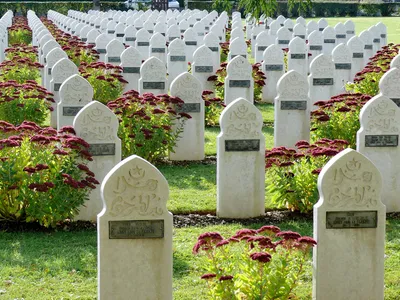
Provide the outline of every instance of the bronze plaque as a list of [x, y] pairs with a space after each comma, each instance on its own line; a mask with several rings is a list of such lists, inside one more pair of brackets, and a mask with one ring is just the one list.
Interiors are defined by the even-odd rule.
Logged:
[[306, 110], [307, 106], [307, 101], [281, 101], [281, 110]]
[[121, 62], [121, 61], [120, 57], [108, 57], [108, 61], [109, 63], [113, 62], [116, 63]]
[[177, 112], [194, 113], [199, 113], [201, 108], [200, 103], [184, 103], [180, 105], [178, 105], [176, 106], [176, 110]]
[[233, 87], [246, 88], [250, 88], [250, 80], [229, 80], [229, 87]]
[[137, 46], [149, 46], [149, 42], [137, 42]]
[[165, 82], [143, 82], [143, 89], [165, 89]]
[[213, 72], [213, 66], [195, 66], [195, 70], [193, 71], [201, 73], [206, 73]]
[[109, 221], [109, 239], [141, 239], [164, 238], [164, 220], [128, 220], [126, 221]]
[[260, 140], [258, 139], [244, 139], [242, 140], [225, 140], [225, 151], [228, 152], [250, 152], [259, 151], [260, 149]]
[[336, 43], [336, 40], [334, 39], [324, 39], [324, 43]]
[[362, 58], [365, 56], [363, 54], [365, 53], [359, 53], [355, 52], [354, 54], [353, 52], [353, 58]]
[[102, 156], [115, 155], [115, 144], [113, 143], [101, 143], [97, 144], [90, 144], [89, 150], [88, 150], [91, 155], [94, 156]]
[[84, 107], [80, 106], [78, 107], [63, 107], [63, 116], [76, 116], [79, 111]]
[[306, 58], [306, 54], [302, 54], [296, 53], [298, 54], [291, 54], [291, 59], [304, 59]]
[[326, 211], [326, 229], [341, 229], [362, 228], [377, 228], [377, 211]]
[[313, 86], [320, 86], [333, 85], [333, 78], [314, 78], [313, 81]]
[[172, 56], [171, 54], [170, 59], [170, 61], [185, 61], [186, 59], [186, 57], [184, 56]]
[[310, 50], [321, 51], [322, 49], [322, 45], [310, 45], [309, 48]]
[[279, 64], [275, 65], [265, 65], [265, 70], [268, 71], [282, 71], [283, 69], [283, 65]]
[[399, 135], [366, 135], [365, 138], [365, 147], [397, 147], [398, 145], [398, 141]]
[[340, 70], [351, 70], [351, 63], [335, 63], [335, 69]]
[[151, 48], [151, 52], [154, 53], [165, 53], [165, 48]]
[[123, 73], [128, 73], [126, 74], [132, 73], [136, 74], [140, 73], [140, 67], [123, 67]]

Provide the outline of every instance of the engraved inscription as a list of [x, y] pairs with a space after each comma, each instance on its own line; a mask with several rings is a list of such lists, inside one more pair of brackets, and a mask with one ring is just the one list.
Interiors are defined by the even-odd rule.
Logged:
[[279, 64], [277, 65], [265, 65], [265, 70], [268, 71], [282, 71], [283, 69], [283, 65]]
[[182, 104], [177, 106], [176, 109], [177, 112], [194, 113], [199, 113], [201, 108], [200, 103], [184, 103]]
[[386, 38], [386, 34], [381, 34], [380, 37], [382, 38]]
[[335, 63], [335, 69], [340, 70], [351, 70], [351, 63]]
[[364, 49], [368, 50], [372, 50], [373, 48], [374, 47], [370, 44], [366, 44], [364, 47]]
[[135, 73], [136, 74], [140, 73], [140, 67], [123, 67], [123, 73], [127, 73], [127, 74], [131, 73]]
[[301, 54], [297, 53], [298, 54], [291, 54], [291, 59], [305, 59], [306, 57], [306, 55], [305, 54]]
[[306, 110], [307, 106], [307, 101], [282, 101], [281, 104], [281, 110]]
[[48, 68], [48, 75], [51, 75], [51, 68]]
[[308, 49], [312, 50], [321, 51], [322, 49], [322, 45], [310, 45], [310, 48]]
[[243, 139], [239, 140], [225, 140], [225, 151], [230, 152], [236, 152], [255, 151], [259, 151], [260, 149], [260, 140], [258, 139]]
[[333, 85], [333, 78], [314, 78], [313, 81], [313, 86], [320, 86]]
[[136, 37], [125, 37], [125, 41], [136, 41]]
[[326, 211], [326, 229], [336, 229], [357, 228], [377, 228], [377, 211]]
[[[231, 60], [232, 59], [238, 55], [236, 54], [232, 54], [231, 56]], [[246, 55], [245, 54], [241, 54], [242, 57], [246, 58]]]
[[137, 46], [149, 46], [149, 42], [137, 42]]
[[106, 52], [106, 49], [96, 49], [98, 53], [103, 54], [107, 53]]
[[128, 220], [126, 221], [109, 221], [109, 239], [139, 239], [160, 238], [164, 238], [164, 220]]
[[204, 73], [214, 72], [213, 71], [213, 66], [195, 66], [195, 72]]
[[108, 57], [108, 61], [109, 63], [114, 62], [116, 63], [121, 62], [121, 61], [120, 57]]
[[280, 45], [285, 44], [289, 44], [290, 40], [278, 40], [278, 44]]
[[89, 150], [88, 150], [91, 155], [94, 156], [102, 156], [115, 155], [115, 144], [113, 143], [103, 143], [99, 144], [90, 144]]
[[346, 34], [355, 34], [355, 31], [353, 30], [350, 30], [346, 31]]
[[165, 48], [151, 48], [151, 52], [154, 53], [165, 53]]
[[185, 41], [185, 43], [186, 45], [197, 46], [197, 41]]
[[165, 82], [143, 82], [143, 89], [165, 89]]
[[84, 107], [81, 106], [79, 107], [63, 107], [63, 116], [76, 116], [79, 111]]
[[337, 41], [334, 39], [324, 39], [324, 43], [334, 43]]
[[118, 33], [117, 32], [116, 37], [124, 37], [125, 34], [123, 33]]
[[265, 51], [263, 50], [267, 49], [268, 46], [258, 46], [258, 51]]
[[230, 80], [229, 83], [229, 87], [235, 87], [246, 88], [250, 88], [250, 80]]
[[346, 34], [338, 34], [337, 33], [336, 38], [341, 39], [342, 39], [346, 38]]
[[373, 41], [373, 43], [380, 43], [380, 38], [374, 38]]
[[62, 84], [63, 83], [54, 83], [54, 91], [59, 91]]
[[354, 54], [353, 52], [353, 58], [362, 58], [365, 56], [363, 54], [365, 53], [359, 53], [355, 52]]
[[170, 61], [185, 61], [186, 59], [186, 57], [184, 56], [170, 56]]
[[398, 145], [398, 141], [399, 135], [366, 135], [365, 138], [365, 147], [397, 147]]

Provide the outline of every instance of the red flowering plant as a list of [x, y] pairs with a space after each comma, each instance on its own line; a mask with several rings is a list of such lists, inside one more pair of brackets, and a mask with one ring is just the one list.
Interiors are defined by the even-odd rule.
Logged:
[[182, 112], [178, 112], [177, 107], [184, 103], [181, 99], [164, 94], [156, 96], [151, 93], [145, 93], [141, 97], [137, 91], [132, 90], [125, 93], [122, 97], [108, 103], [108, 107], [118, 116], [120, 124], [118, 134], [122, 142], [122, 151], [123, 157], [127, 157], [133, 154], [140, 156], [149, 161], [152, 162], [165, 157], [168, 151], [173, 151], [180, 134], [183, 130], [184, 120], [192, 118], [189, 114]]
[[364, 69], [356, 74], [353, 83], [349, 83], [346, 85], [346, 89], [351, 92], [366, 94], [373, 96], [377, 95], [379, 92], [379, 82], [381, 78], [390, 68], [390, 63], [395, 56], [399, 54], [400, 44], [395, 44], [391, 43], [386, 46], [382, 47], [369, 61]]
[[360, 127], [359, 117], [360, 111], [364, 104], [372, 98], [370, 95], [365, 95], [358, 93], [346, 93], [331, 97], [331, 99], [327, 101], [319, 101], [314, 104], [319, 108], [311, 112], [311, 139], [314, 141], [324, 138], [345, 140], [349, 142], [349, 147], [356, 149], [356, 134]]
[[[256, 63], [252, 65], [252, 76], [254, 80], [254, 101], [261, 101], [262, 97], [262, 89], [265, 84], [266, 77], [264, 72], [261, 69], [261, 63]], [[224, 99], [224, 85], [227, 74], [226, 68], [228, 63], [224, 62], [220, 64], [220, 68], [216, 71], [216, 75], [213, 75], [208, 78], [208, 81], [214, 82], [216, 92], [216, 96], [219, 98]]]
[[206, 90], [202, 92], [202, 97], [205, 103], [205, 124], [208, 126], [215, 126], [219, 124], [219, 118], [225, 106], [222, 99], [217, 97], [212, 97], [214, 93], [211, 91]]
[[109, 64], [101, 62], [97, 62], [89, 64], [82, 62], [79, 70], [82, 76], [87, 79], [92, 86], [94, 90], [94, 99], [105, 104], [116, 99], [121, 96], [124, 88], [124, 86], [127, 82], [121, 74], [122, 70], [122, 67], [116, 66]]
[[332, 140], [324, 138], [312, 144], [306, 141], [300, 141], [296, 143], [297, 150], [292, 148], [280, 147], [274, 148], [265, 152], [266, 172], [266, 182], [267, 190], [271, 197], [271, 202], [279, 208], [284, 208], [305, 213], [312, 211], [313, 206], [317, 201], [319, 196], [317, 188], [317, 178], [323, 166], [334, 156], [344, 149], [348, 147], [348, 142], [344, 140]]
[[316, 245], [316, 241], [311, 238], [292, 231], [281, 231], [277, 226], [267, 225], [256, 230], [250, 229], [241, 229], [229, 238], [224, 238], [217, 232], [207, 232], [200, 235], [193, 249], [193, 255], [202, 255], [201, 259], [206, 273], [200, 277], [207, 282], [210, 299], [293, 299], [295, 295], [295, 289], [305, 272], [303, 266], [309, 259], [310, 249]]
[[52, 128], [43, 128], [32, 122], [25, 121], [18, 127], [4, 121], [0, 121], [0, 220], [5, 220], [21, 222], [37, 222], [45, 227], [54, 226], [60, 221], [72, 217], [77, 213], [79, 208], [88, 198], [89, 193], [98, 183], [93, 174], [88, 168], [85, 162], [93, 159], [88, 151], [89, 145], [83, 140], [75, 136], [72, 127], [64, 127], [58, 132]]
[[31, 62], [35, 62], [37, 59], [37, 55], [38, 49], [37, 51], [37, 46], [28, 46], [24, 44], [15, 44], [11, 47], [6, 49], [5, 48], [6, 60], [17, 60], [23, 58], [28, 58]]
[[39, 69], [44, 67], [39, 62], [31, 61], [29, 57], [25, 57], [15, 56], [13, 60], [4, 60], [0, 65], [0, 81], [5, 81], [14, 80], [21, 84], [22, 84], [28, 80], [33, 80], [38, 81], [40, 77], [40, 71]]
[[54, 102], [53, 95], [44, 88], [38, 85], [36, 81], [28, 80], [24, 84], [20, 84], [15, 81], [0, 82], [0, 120], [6, 121], [15, 125], [19, 125], [25, 121], [31, 121], [41, 125], [46, 121], [49, 111], [52, 110], [51, 103]]
[[32, 39], [32, 31], [28, 25], [27, 18], [21, 16], [17, 16], [13, 18], [12, 22], [12, 26], [8, 28], [8, 39], [9, 45], [13, 45], [18, 43], [22, 43], [27, 45], [31, 43]]

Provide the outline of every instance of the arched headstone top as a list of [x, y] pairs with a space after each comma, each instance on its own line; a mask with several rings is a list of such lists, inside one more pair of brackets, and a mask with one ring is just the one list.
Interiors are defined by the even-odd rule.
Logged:
[[46, 63], [47, 65], [52, 67], [55, 63], [61, 59], [65, 58], [68, 59], [68, 55], [62, 49], [58, 47], [57, 47], [55, 48], [54, 48], [50, 51], [49, 52], [46, 57]]
[[397, 100], [400, 104], [400, 69], [396, 68], [393, 68], [384, 74], [380, 80], [379, 85], [380, 92], [384, 95], [391, 98], [397, 98]]
[[121, 53], [125, 50], [125, 47], [123, 43], [116, 39], [112, 39], [106, 46], [106, 50], [108, 57], [120, 57]]
[[390, 66], [392, 68], [400, 68], [400, 54], [396, 55], [392, 60]]
[[168, 49], [169, 53], [174, 53], [175, 56], [175, 53], [180, 53], [181, 55], [185, 55], [185, 44], [183, 40], [179, 39], [174, 39], [169, 45]]
[[323, 45], [323, 36], [321, 32], [317, 30], [315, 30], [311, 32], [308, 37], [308, 43], [312, 45]]
[[62, 84], [60, 88], [60, 95], [61, 103], [66, 104], [78, 105], [83, 106], [87, 104], [93, 100], [94, 91], [92, 87], [88, 81], [84, 78], [78, 74], [74, 74], [65, 80]]
[[142, 61], [142, 57], [140, 52], [134, 47], [127, 47], [121, 54], [121, 66], [132, 66], [136, 65], [140, 66]]
[[282, 76], [279, 80], [277, 84], [277, 88], [278, 96], [280, 100], [289, 100], [308, 99], [308, 90], [309, 90], [307, 78], [296, 71], [292, 70]]
[[346, 33], [349, 34], [355, 34], [355, 25], [353, 21], [349, 19], [350, 20], [347, 20], [344, 24], [344, 25], [346, 29]]
[[325, 207], [331, 209], [345, 209], [362, 210], [378, 208], [382, 208], [381, 196], [382, 178], [380, 172], [370, 160], [358, 152], [352, 149], [345, 149], [330, 160], [323, 168], [318, 178], [318, 187], [320, 198], [318, 202], [314, 207], [319, 208]]
[[67, 58], [62, 58], [61, 60], [57, 61], [54, 65], [52, 69], [52, 76], [54, 83], [61, 83], [69, 77], [75, 74], [78, 74], [78, 68], [72, 61]]
[[150, 45], [153, 47], [165, 48], [166, 46], [166, 40], [164, 36], [161, 33], [157, 32], [155, 33], [154, 33], [150, 39]]
[[351, 52], [356, 53], [363, 53], [365, 44], [358, 36], [353, 36], [348, 40], [347, 45], [350, 49]]
[[214, 45], [218, 45], [219, 46], [220, 41], [218, 36], [214, 33], [210, 31], [210, 32], [205, 35], [204, 39], [204, 43], [208, 46]]
[[304, 53], [307, 51], [307, 47], [304, 39], [303, 39], [299, 37], [296, 37], [292, 39], [289, 44], [289, 51], [292, 53]]
[[283, 64], [284, 60], [284, 54], [281, 48], [277, 45], [273, 44], [273, 45], [268, 46], [264, 53], [263, 52], [264, 63], [269, 64], [273, 64], [277, 63], [279, 64]]
[[322, 31], [324, 39], [336, 39], [336, 32], [334, 28], [330, 26], [326, 26], [328, 27], [325, 27], [323, 31]]
[[335, 68], [333, 60], [331, 55], [330, 55], [321, 54], [316, 57], [313, 60], [310, 65], [310, 72], [314, 77], [318, 77], [322, 78], [327, 77], [331, 78], [333, 75]]
[[248, 77], [249, 79], [252, 78], [252, 67], [250, 63], [249, 63], [247, 59], [239, 55], [235, 56], [231, 61], [230, 60], [227, 66], [227, 73], [228, 75], [231, 79], [236, 77], [239, 78], [244, 78]]
[[166, 207], [166, 204], [169, 197], [169, 190], [167, 181], [158, 169], [142, 158], [133, 154], [115, 166], [107, 175], [104, 179], [101, 187], [101, 191], [104, 207], [99, 216], [107, 215], [120, 220], [153, 218], [165, 216], [169, 214]]
[[150, 81], [165, 81], [166, 79], [166, 68], [164, 63], [159, 59], [153, 56], [153, 57], [148, 58], [141, 66], [140, 70], [141, 78]]
[[383, 134], [381, 133], [390, 134], [400, 134], [400, 123], [398, 122], [399, 118], [400, 110], [394, 102], [389, 98], [378, 93], [378, 95], [369, 100], [360, 111], [360, 122], [361, 126], [360, 131], [369, 134]]
[[136, 39], [142, 41], [149, 41], [149, 40], [151, 36], [151, 34], [144, 28], [142, 28], [138, 30], [136, 34]]
[[73, 126], [78, 136], [84, 139], [87, 143], [100, 142], [114, 142], [118, 139], [117, 135], [119, 124], [119, 122], [116, 116], [108, 107], [101, 103], [97, 101], [92, 101], [86, 105], [79, 111], [74, 120]]
[[262, 132], [261, 130], [263, 121], [262, 120], [262, 116], [259, 110], [250, 102], [243, 98], [238, 98], [229, 104], [223, 111], [220, 117], [220, 123], [221, 131], [220, 135], [222, 135], [228, 138], [242, 138], [247, 139], [258, 138], [262, 136]]
[[202, 85], [200, 81], [188, 72], [184, 72], [179, 75], [172, 81], [170, 91], [171, 95], [178, 97], [182, 99], [187, 103], [198, 103], [203, 100], [201, 99], [202, 91]]
[[332, 58], [335, 63], [350, 62], [352, 61], [352, 53], [347, 45], [341, 43], [334, 48], [332, 52]]
[[195, 51], [193, 55], [193, 62], [198, 66], [203, 66], [212, 65], [212, 61], [210, 59], [212, 56], [213, 55], [211, 50], [207, 46], [203, 45], [198, 48]]

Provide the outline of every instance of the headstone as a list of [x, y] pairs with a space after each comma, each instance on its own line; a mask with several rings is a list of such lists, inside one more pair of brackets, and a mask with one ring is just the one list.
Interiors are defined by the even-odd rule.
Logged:
[[328, 23], [326, 19], [322, 18], [318, 21], [318, 29], [321, 33], [328, 25]]
[[387, 27], [381, 22], [379, 22], [375, 25], [376, 27], [380, 33], [381, 43], [381, 47], [387, 45]]
[[193, 60], [193, 54], [196, 49], [197, 49], [198, 45], [197, 37], [195, 31], [194, 32], [193, 28], [189, 28], [184, 32], [183, 37], [184, 35], [183, 40], [185, 44], [185, 54], [187, 61], [191, 63]]
[[167, 30], [166, 37], [167, 35], [167, 40], [170, 44], [174, 39], [180, 39], [181, 37], [180, 29], [179, 29], [178, 25], [174, 24], [175, 25], [171, 25]]
[[166, 203], [169, 197], [168, 183], [162, 174], [150, 163], [138, 156], [134, 155], [127, 158], [115, 166], [107, 175], [103, 181], [101, 188], [102, 199], [104, 207], [97, 219], [98, 243], [98, 298], [120, 300], [134, 297], [138, 299], [159, 299], [172, 300], [172, 214], [166, 209]]
[[314, 20], [311, 20], [307, 23], [306, 30], [307, 37], [314, 31], [320, 32], [319, 31], [318, 23], [315, 21]]
[[372, 26], [367, 30], [370, 32], [372, 36], [373, 54], [375, 54], [379, 49], [380, 51], [381, 45], [381, 41], [380, 30], [376, 26]]
[[275, 38], [274, 38], [266, 32], [268, 31], [264, 31], [260, 33], [259, 33], [256, 38], [255, 55], [255, 62], [260, 64], [263, 60], [263, 54], [266, 49], [271, 45], [275, 44]]
[[247, 59], [247, 45], [243, 38], [242, 40], [240, 37], [236, 38], [230, 43], [229, 48], [228, 57], [228, 61], [232, 60], [233, 58], [237, 56], [241, 56], [246, 59]]
[[224, 110], [221, 115], [220, 120], [221, 131], [217, 138], [217, 216], [223, 218], [248, 218], [262, 216], [265, 211], [265, 169], [264, 165], [265, 145], [265, 138], [261, 130], [263, 123], [262, 115], [258, 109], [249, 101], [242, 98], [238, 98], [229, 104]]
[[239, 97], [241, 97], [245, 99], [251, 103], [253, 103], [254, 99], [254, 81], [252, 75], [252, 67], [246, 58], [239, 55], [230, 60], [227, 66], [227, 75], [225, 79], [224, 88], [224, 102], [226, 106]]
[[388, 97], [378, 94], [366, 103], [360, 113], [360, 121], [361, 127], [357, 134], [357, 151], [364, 155], [374, 163], [381, 173], [383, 179], [382, 200], [386, 207], [386, 212], [396, 212], [400, 211], [400, 201], [399, 197], [400, 189], [400, 165], [392, 162], [399, 161], [400, 157], [399, 137], [400, 127], [400, 108]]
[[135, 27], [132, 25], [130, 25], [126, 27], [124, 31], [124, 39], [123, 37], [124, 44], [135, 47], [135, 44], [137, 31]]
[[336, 33], [335, 29], [329, 26], [322, 31], [323, 39], [323, 53], [327, 55], [331, 55], [333, 50], [335, 47], [337, 43], [336, 42]]
[[284, 27], [288, 29], [291, 32], [293, 32], [293, 29], [295, 25], [293, 21], [290, 19], [286, 19], [284, 22]]
[[315, 30], [309, 34], [308, 38], [308, 42], [307, 47], [308, 45], [308, 53], [310, 53], [310, 55], [308, 58], [309, 67], [310, 65], [311, 61], [316, 57], [322, 53], [323, 53], [323, 37], [322, 32], [318, 31], [319, 30]]
[[55, 102], [52, 105], [53, 110], [51, 111], [50, 126], [57, 129], [58, 104], [60, 101], [60, 97], [59, 93], [61, 85], [66, 79], [75, 74], [79, 73], [77, 66], [70, 60], [66, 58], [62, 58], [54, 64], [51, 72], [52, 74], [52, 78], [50, 81], [50, 91], [54, 94], [53, 98]]
[[168, 48], [167, 65], [167, 69], [169, 86], [176, 77], [182, 73], [187, 72], [188, 68], [187, 60], [186, 55], [185, 46], [184, 42], [180, 39], [174, 39], [170, 44]]
[[75, 74], [68, 78], [64, 81], [60, 88], [60, 102], [58, 103], [57, 114], [57, 130], [59, 130], [64, 126], [72, 126], [74, 118], [83, 107], [87, 104], [93, 100], [93, 96], [94, 92], [92, 87], [88, 81], [79, 75]]
[[204, 38], [204, 45], [208, 47], [211, 50], [212, 54], [214, 69], [215, 70], [217, 70], [219, 68], [220, 64], [220, 52], [221, 52], [220, 48], [219, 39], [217, 35], [214, 34], [216, 33], [210, 32], [206, 34]]
[[108, 63], [116, 66], [120, 65], [121, 61], [121, 55], [124, 50], [125, 50], [125, 45], [124, 47], [123, 43], [116, 39], [112, 39], [106, 46], [106, 52], [105, 59], [106, 63]]
[[133, 47], [129, 47], [122, 52], [121, 56], [121, 62], [120, 66], [123, 68], [122, 73], [125, 80], [129, 82], [124, 86], [124, 92], [131, 90], [139, 91], [139, 86], [138, 84], [140, 76], [140, 69], [142, 62], [142, 57], [140, 53], [137, 49]]
[[277, 35], [275, 44], [276, 44], [283, 49], [286, 48], [288, 48], [290, 41], [292, 38], [292, 33], [286, 28], [282, 27], [277, 31]]
[[205, 31], [205, 26], [203, 22], [202, 21], [198, 21], [194, 24], [193, 29], [194, 31], [197, 36], [197, 38], [198, 46], [199, 46], [203, 45], [204, 41]]
[[[73, 126], [77, 136], [85, 140], [90, 146], [89, 151], [94, 159], [88, 163], [89, 169], [95, 174], [95, 178], [101, 183], [104, 178], [111, 169], [121, 161], [121, 142], [117, 135], [119, 124], [118, 119], [108, 107], [97, 101], [92, 101], [80, 110], [73, 121]], [[100, 193], [100, 186], [90, 192], [89, 198], [79, 210], [79, 214], [75, 218], [76, 220], [97, 221], [97, 215], [101, 212], [103, 206]]]
[[140, 52], [143, 59], [146, 60], [149, 56], [149, 51], [151, 34], [144, 28], [143, 28], [139, 30], [138, 30], [136, 34], [135, 48]]
[[210, 57], [212, 57], [212, 52], [207, 46], [203, 45], [198, 48], [194, 53], [193, 56], [192, 73], [195, 78], [199, 81], [203, 90], [209, 90], [214, 91], [214, 86], [213, 82], [207, 80], [209, 77], [215, 74], [216, 71], [216, 67]]
[[306, 32], [306, 27], [301, 24], [296, 24], [293, 29], [293, 37], [298, 37], [304, 40], [305, 41], [307, 37]]
[[331, 159], [323, 168], [318, 179], [319, 201], [314, 207], [314, 238], [318, 244], [313, 250], [313, 299], [349, 299], [384, 300], [384, 260], [385, 238], [385, 207], [381, 201], [382, 178], [379, 171], [370, 160], [361, 154], [351, 149], [346, 149]]
[[330, 99], [335, 93], [335, 81], [334, 83], [335, 75], [335, 66], [332, 60], [332, 56], [330, 55], [320, 54], [311, 62], [310, 67], [310, 75], [308, 76], [309, 88], [309, 94], [311, 105], [318, 101], [326, 101]]
[[100, 35], [100, 32], [96, 29], [92, 29], [88, 32], [87, 36], [87, 40], [86, 43], [90, 45], [95, 45], [96, 38]]
[[352, 57], [351, 66], [351, 74], [350, 76], [351, 82], [354, 78], [356, 73], [357, 73], [363, 69], [364, 65], [364, 48], [365, 44], [364, 43], [359, 37], [354, 35], [354, 36], [349, 39], [347, 43], [347, 45], [351, 52]]
[[262, 102], [273, 103], [277, 93], [277, 82], [285, 72], [284, 54], [281, 48], [276, 44], [271, 45], [264, 51], [263, 56], [262, 70], [267, 78], [266, 83], [263, 87], [262, 92]]
[[359, 36], [360, 38], [364, 43], [364, 65], [366, 65], [371, 57], [374, 55], [373, 44], [373, 39], [372, 34], [367, 30], [365, 30], [361, 32]]
[[387, 97], [391, 99], [399, 108], [400, 106], [400, 86], [399, 82], [400, 78], [400, 69], [398, 68], [391, 68], [390, 70], [383, 75], [379, 83], [379, 88], [382, 95]]
[[[289, 44], [289, 50], [287, 58], [288, 66], [288, 70], [294, 70], [301, 74], [301, 75], [306, 76], [308, 75], [308, 57], [307, 46], [304, 39], [303, 39], [299, 37], [294, 37]], [[303, 25], [297, 24], [301, 27]]]
[[278, 94], [275, 100], [274, 137], [274, 147], [286, 146], [284, 147], [294, 148], [296, 143], [300, 140], [304, 140], [309, 141], [310, 137], [310, 103], [308, 95], [308, 86], [307, 77], [295, 71], [291, 70], [280, 78], [277, 85]]
[[332, 52], [332, 57], [335, 67], [335, 76], [334, 80], [335, 84], [335, 94], [340, 94], [346, 91], [345, 86], [348, 82], [352, 81], [351, 75], [352, 63], [353, 58], [352, 57], [352, 53], [349, 47], [345, 44], [341, 43], [341, 44], [337, 45]]
[[166, 69], [165, 64], [156, 57], [150, 57], [143, 63], [140, 69], [139, 90], [139, 94], [148, 93], [153, 93], [154, 95], [165, 94], [167, 93], [167, 88]]
[[203, 160], [205, 156], [204, 151], [204, 102], [202, 98], [202, 85], [196, 78], [189, 73], [186, 72], [179, 75], [171, 84], [171, 96], [179, 97], [181, 99], [185, 102], [182, 106], [175, 109], [179, 112], [184, 112], [189, 114], [192, 118], [185, 121], [183, 130], [172, 152], [169, 153], [170, 160]]
[[56, 62], [63, 58], [68, 58], [68, 55], [60, 48], [56, 47], [51, 50], [47, 55], [46, 60], [46, 64], [44, 68], [44, 72], [45, 76], [44, 81], [44, 87], [49, 90], [50, 90], [50, 82], [52, 78], [52, 68]]
[[154, 33], [150, 40], [149, 55], [149, 57], [153, 56], [159, 59], [166, 65], [167, 57], [167, 53], [166, 40], [164, 36], [160, 33], [156, 32], [158, 33]]
[[352, 38], [354, 35], [355, 37], [355, 25], [353, 21], [351, 20], [347, 20], [344, 24], [346, 31], [346, 35], [348, 40]]
[[300, 16], [296, 19], [296, 23], [298, 24], [302, 24], [300, 25], [306, 26], [306, 20], [301, 16]]
[[106, 49], [107, 44], [111, 41], [110, 35], [103, 33], [96, 37], [95, 44], [96, 44], [95, 49], [99, 54], [99, 61], [107, 63], [106, 62], [105, 58], [107, 50]]
[[347, 44], [347, 39], [346, 28], [344, 24], [340, 22], [336, 24], [334, 28], [336, 33], [336, 44], [338, 45], [341, 43]]
[[399, 54], [395, 56], [392, 60], [390, 64], [390, 67], [393, 68], [399, 68], [400, 70], [400, 54]]
[[167, 29], [165, 22], [157, 22], [154, 28], [154, 33], [159, 33], [163, 36], [166, 37], [166, 33]]
[[124, 42], [125, 31], [126, 27], [125, 24], [121, 23], [118, 23], [115, 27], [115, 39], [116, 39], [122, 43]]

